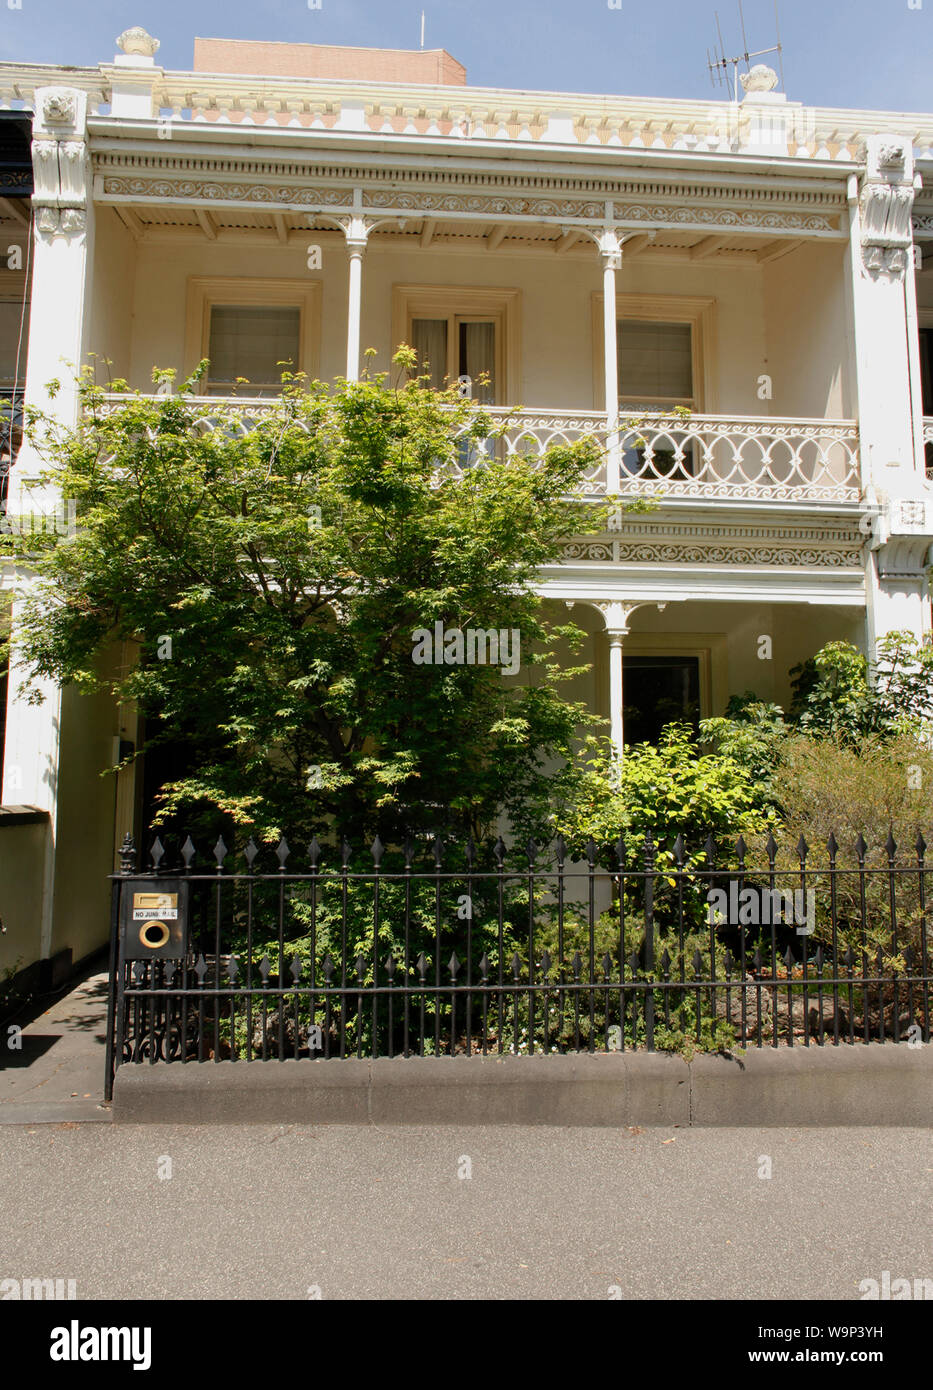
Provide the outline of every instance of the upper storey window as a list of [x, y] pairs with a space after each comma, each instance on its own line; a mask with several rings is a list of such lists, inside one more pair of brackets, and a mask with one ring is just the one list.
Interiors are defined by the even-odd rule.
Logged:
[[209, 359], [208, 390], [210, 394], [231, 394], [238, 379], [245, 378], [249, 383], [249, 394], [268, 395], [280, 390], [282, 371], [295, 371], [300, 357], [301, 315], [299, 306], [215, 305], [211, 305], [208, 353]]
[[665, 410], [679, 405], [695, 409], [693, 346], [692, 324], [687, 323], [620, 319], [617, 324], [620, 403], [624, 406], [650, 405]]
[[185, 358], [185, 375], [194, 371], [200, 361], [209, 359], [207, 374], [200, 389], [211, 395], [269, 396], [281, 390], [282, 373], [305, 373], [310, 379], [318, 375], [321, 281], [239, 277], [191, 277], [188, 282]]
[[417, 353], [419, 374], [428, 375], [432, 388], [443, 391], [446, 382], [468, 378], [471, 397], [484, 404], [501, 404], [497, 396], [497, 324], [495, 320], [484, 320], [453, 314], [443, 318], [413, 318], [411, 326], [412, 345]]
[[428, 377], [431, 388], [443, 390], [469, 378], [465, 394], [483, 405], [507, 405], [518, 392], [520, 379], [520, 294], [517, 290], [466, 286], [396, 285], [393, 289], [393, 342], [411, 344], [418, 358], [417, 374]]

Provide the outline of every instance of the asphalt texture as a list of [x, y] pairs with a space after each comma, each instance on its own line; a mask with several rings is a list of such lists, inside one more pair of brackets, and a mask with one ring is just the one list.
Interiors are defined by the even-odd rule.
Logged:
[[926, 1130], [780, 1130], [463, 1128], [113, 1126], [73, 1123], [0, 1126], [0, 1276], [75, 1279], [78, 1299], [697, 1299], [857, 1299], [864, 1278], [933, 1278], [933, 1141]]

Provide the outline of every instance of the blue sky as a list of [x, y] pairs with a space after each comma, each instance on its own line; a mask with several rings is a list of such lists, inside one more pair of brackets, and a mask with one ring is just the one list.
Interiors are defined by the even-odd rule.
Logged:
[[[18, 0], [0, 0], [0, 59], [88, 65], [112, 59], [116, 35], [131, 24], [141, 24], [162, 41], [158, 59], [168, 69], [190, 68], [194, 35], [386, 47], [418, 47], [421, 9], [426, 9], [426, 47], [444, 47], [465, 64], [471, 84], [535, 89], [711, 98], [705, 55], [716, 39], [715, 13], [718, 8], [727, 50], [736, 55], [742, 47], [737, 0], [622, 0], [622, 9], [610, 11], [607, 0], [351, 0], [322, 0], [321, 10], [309, 10], [307, 0], [136, 0]], [[808, 104], [933, 112], [933, 0], [913, 10], [907, 0], [779, 0], [788, 97]], [[775, 42], [774, 0], [744, 0], [749, 48], [765, 48]]]

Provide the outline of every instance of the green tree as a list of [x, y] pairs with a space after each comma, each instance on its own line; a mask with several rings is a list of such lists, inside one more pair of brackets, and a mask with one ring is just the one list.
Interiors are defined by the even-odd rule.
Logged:
[[893, 631], [878, 641], [876, 659], [871, 663], [854, 645], [843, 641], [828, 643], [813, 657], [791, 669], [793, 699], [789, 717], [801, 732], [823, 737], [854, 741], [869, 735], [891, 736], [908, 727], [916, 729], [933, 718], [933, 646], [920, 642], [908, 631]]
[[[474, 404], [407, 378], [396, 388], [385, 375], [333, 388], [286, 375], [282, 395], [251, 419], [243, 406], [225, 414], [192, 399], [197, 375], [172, 394], [146, 399], [115, 382], [123, 398], [115, 408], [86, 373], [81, 382], [82, 426], [72, 433], [36, 417], [31, 425], [49, 463], [48, 480], [77, 508], [77, 536], [5, 536], [7, 554], [28, 547], [37, 579], [16, 637], [29, 672], [136, 702], [185, 746], [185, 774], [162, 788], [160, 817], [171, 829], [223, 824], [242, 834], [319, 833], [334, 825], [351, 837], [394, 837], [436, 826], [439, 817], [453, 836], [484, 836], [503, 812], [526, 831], [544, 828], [552, 781], [567, 764], [574, 728], [586, 711], [561, 697], [560, 682], [577, 673], [567, 658], [584, 636], [573, 624], [551, 625], [530, 586], [541, 565], [555, 561], [566, 538], [598, 527], [603, 511], [579, 505], [579, 486], [596, 453], [590, 442], [502, 459], [494, 444], [503, 427]], [[435, 626], [519, 634], [520, 668], [512, 680], [493, 664], [416, 664], [414, 633]], [[117, 638], [138, 644], [132, 669], [105, 676], [100, 657]], [[406, 348], [395, 359], [404, 376], [414, 357]]]

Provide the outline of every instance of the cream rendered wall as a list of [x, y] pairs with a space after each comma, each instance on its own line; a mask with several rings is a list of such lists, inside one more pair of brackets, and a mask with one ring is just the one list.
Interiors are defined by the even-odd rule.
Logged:
[[833, 244], [809, 243], [762, 267], [764, 319], [767, 338], [767, 365], [762, 369], [772, 377], [773, 400], [760, 402], [755, 413], [835, 419], [855, 417], [854, 384], [850, 368], [851, 330], [848, 324], [845, 291], [844, 247]]
[[617, 276], [617, 293], [708, 297], [716, 300], [714, 314], [715, 353], [711, 396], [702, 403], [705, 413], [764, 416], [768, 412], [757, 398], [757, 378], [766, 369], [766, 338], [761, 269], [757, 264], [717, 263], [715, 256], [696, 265], [673, 259], [669, 264], [652, 264], [649, 258], [635, 257], [627, 263], [623, 247], [622, 269]]
[[[381, 248], [375, 238], [363, 259], [362, 348], [376, 348], [375, 369], [387, 369], [396, 344], [392, 343], [392, 288], [396, 283], [516, 288], [521, 291], [522, 377], [510, 390], [512, 403], [535, 407], [592, 409], [594, 405], [593, 293], [602, 290], [598, 254], [586, 255], [465, 253], [416, 247], [409, 250]], [[131, 381], [142, 390], [150, 383], [152, 366], [183, 366], [187, 280], [189, 276], [279, 277], [322, 281], [321, 376], [326, 379], [344, 374], [346, 358], [347, 258], [342, 238], [308, 232], [307, 245], [322, 245], [323, 270], [308, 271], [305, 245], [282, 247], [213, 242], [140, 242], [134, 296]], [[753, 415], [769, 413], [756, 396], [758, 374], [766, 369], [766, 326], [763, 318], [762, 269], [756, 266], [673, 263], [652, 267], [635, 257], [618, 275], [618, 293], [706, 296], [716, 299], [716, 399], [706, 402], [707, 409]]]
[[[53, 933], [50, 955], [69, 946], [76, 962], [109, 940], [110, 887], [106, 876], [114, 869], [115, 844], [133, 824], [115, 824], [117, 778], [102, 772], [114, 762], [114, 739], [120, 735], [135, 740], [135, 715], [130, 724], [121, 726], [121, 712], [107, 693], [81, 695], [72, 686], [63, 690], [56, 839], [57, 848], [54, 889]], [[122, 647], [112, 649], [100, 664], [103, 671], [112, 673], [117, 662], [126, 659]], [[133, 772], [120, 773], [121, 792], [132, 788]]]
[[[707, 647], [711, 650], [710, 690], [702, 695], [704, 717], [723, 715], [729, 697], [752, 689], [762, 700], [789, 707], [792, 695], [789, 669], [809, 657], [831, 640], [846, 640], [864, 649], [864, 625], [860, 612], [852, 608], [785, 604], [703, 603], [670, 603], [663, 613], [651, 605], [636, 610], [630, 619], [630, 634], [623, 649], [633, 655]], [[560, 692], [568, 700], [581, 702], [599, 718], [609, 718], [608, 641], [601, 616], [591, 605], [577, 604], [569, 614], [562, 604], [547, 601], [544, 612], [555, 625], [571, 620], [588, 634], [581, 652], [574, 657], [566, 647], [558, 646], [558, 659], [568, 666], [590, 664], [590, 671], [565, 683]], [[763, 660], [758, 657], [760, 636], [771, 636], [771, 660]]]
[[[92, 301], [87, 351], [112, 360], [110, 374], [114, 377], [127, 377], [130, 370], [133, 298], [136, 264], [136, 245], [131, 234], [110, 207], [103, 205], [96, 209], [93, 282], [95, 289]], [[97, 361], [97, 379], [101, 384], [107, 380], [107, 368]]]
[[[691, 634], [703, 634], [697, 645], [706, 645], [706, 638], [714, 637], [712, 669], [712, 716], [722, 715], [729, 697], [752, 689], [762, 700], [788, 706], [791, 698], [790, 668], [815, 653], [830, 640], [846, 640], [864, 649], [864, 623], [861, 611], [854, 608], [788, 604], [696, 603], [670, 603], [663, 613], [649, 607], [636, 610], [631, 619], [627, 649], [636, 652], [641, 635], [665, 634], [672, 643], [682, 637], [685, 648], [690, 646]], [[608, 713], [608, 672], [598, 681], [602, 700], [597, 712]], [[757, 653], [768, 649], [758, 640], [765, 635], [771, 638], [771, 660], [761, 659]]]

